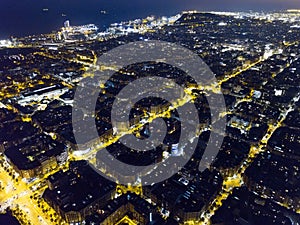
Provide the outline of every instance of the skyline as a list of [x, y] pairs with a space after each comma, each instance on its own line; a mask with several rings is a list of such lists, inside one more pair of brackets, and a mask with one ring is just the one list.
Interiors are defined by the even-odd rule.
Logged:
[[[69, 1], [53, 0], [54, 1], [45, 0], [34, 2], [31, 0], [20, 1], [12, 0], [14, 1], [5, 0], [0, 2], [0, 40], [12, 36], [22, 36], [26, 35], [50, 32], [59, 28], [65, 20], [69, 19], [75, 24], [79, 24], [95, 23], [103, 30], [111, 23], [130, 20], [138, 18], [143, 18], [150, 15], [164, 16], [171, 16], [186, 10], [213, 11], [265, 11], [282, 10], [294, 8], [300, 8], [300, 2], [296, 0], [290, 0], [286, 1], [278, 0], [267, 0], [262, 2], [261, 0], [248, 0], [244, 1], [232, 0], [214, 0], [213, 2], [206, 0], [202, 1], [194, 0], [183, 1], [177, 0], [169, 0], [161, 1], [155, 0], [150, 2], [146, 1], [131, 0], [130, 3], [118, 0], [107, 1], [101, 0], [89, 0], [84, 2], [77, 0], [73, 0], [71, 5]], [[108, 14], [100, 14], [103, 9]], [[43, 9], [48, 9], [48, 11], [43, 11]]]

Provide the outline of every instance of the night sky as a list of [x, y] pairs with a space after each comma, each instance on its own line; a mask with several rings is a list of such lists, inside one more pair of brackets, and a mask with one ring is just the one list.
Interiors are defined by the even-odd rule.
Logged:
[[[195, 10], [238, 11], [245, 11], [249, 10], [260, 11], [266, 11], [279, 10], [293, 8], [300, 8], [300, 0], [153, 0], [149, 1], [141, 0], [53, 0], [0, 0], [0, 39], [9, 37], [11, 35], [19, 36], [38, 33], [46, 33], [61, 27], [65, 20], [70, 19], [72, 24], [76, 24], [96, 23], [102, 30], [110, 23], [126, 20], [144, 17], [148, 15], [173, 15], [185, 10]], [[105, 16], [99, 12], [105, 10], [109, 13]], [[43, 12], [42, 8], [48, 8], [49, 12]]]

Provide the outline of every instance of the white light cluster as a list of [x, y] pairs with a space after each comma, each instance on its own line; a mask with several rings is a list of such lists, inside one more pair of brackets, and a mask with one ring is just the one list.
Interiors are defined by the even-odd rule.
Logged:
[[8, 40], [0, 40], [0, 47], [7, 47], [12, 46], [12, 42]]

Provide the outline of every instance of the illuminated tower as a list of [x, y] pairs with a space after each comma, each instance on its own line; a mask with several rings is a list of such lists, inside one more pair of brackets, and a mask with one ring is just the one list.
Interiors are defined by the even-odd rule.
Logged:
[[64, 27], [67, 28], [71, 27], [70, 26], [70, 21], [68, 20], [67, 19], [64, 23]]

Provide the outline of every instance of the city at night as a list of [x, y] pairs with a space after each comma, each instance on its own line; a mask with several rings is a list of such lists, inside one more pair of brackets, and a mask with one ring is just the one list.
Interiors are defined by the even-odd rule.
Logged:
[[300, 225], [300, 13], [300, 2], [296, 0], [212, 0], [119, 1], [89, 0], [85, 1], [41, 0], [1, 0], [0, 6], [0, 225]]

